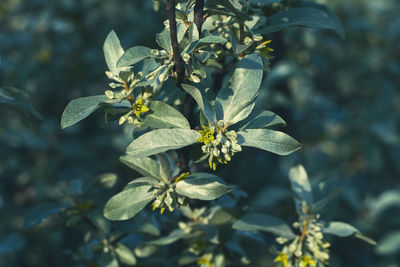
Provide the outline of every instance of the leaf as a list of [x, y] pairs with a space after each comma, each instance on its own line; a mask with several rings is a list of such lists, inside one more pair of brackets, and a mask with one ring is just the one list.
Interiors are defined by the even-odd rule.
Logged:
[[141, 185], [143, 186], [133, 187], [123, 191], [112, 197], [106, 204], [104, 210], [104, 215], [107, 219], [112, 220], [127, 220], [131, 218], [137, 214], [141, 210], [151, 201], [155, 198], [154, 192], [148, 192], [153, 186], [145, 185]]
[[169, 30], [165, 29], [160, 33], [156, 34], [156, 41], [160, 46], [166, 50], [167, 54], [171, 54], [172, 50], [170, 35], [170, 34]]
[[303, 8], [295, 8], [275, 14], [269, 17], [265, 25], [255, 31], [258, 33], [263, 34], [268, 34], [279, 31], [286, 28], [290, 27], [301, 26], [314, 28], [321, 29], [327, 29], [336, 31], [343, 38], [343, 29], [340, 28], [335, 20], [326, 13], [321, 10], [316, 8], [305, 7]]
[[123, 189], [123, 190], [127, 190], [134, 187], [138, 187], [140, 186], [147, 185], [152, 186], [159, 183], [160, 180], [152, 177], [139, 177], [141, 178], [136, 178], [128, 183]]
[[117, 243], [117, 245], [115, 249], [116, 254], [117, 254], [120, 261], [125, 264], [130, 265], [136, 265], [136, 258], [132, 250], [126, 246], [121, 243]]
[[349, 224], [342, 222], [337, 222], [333, 221], [323, 227], [322, 231], [327, 234], [332, 234], [341, 237], [346, 237], [354, 234], [357, 238], [364, 240], [364, 241], [373, 245], [376, 245], [376, 242], [370, 238], [361, 234], [359, 230], [358, 230], [353, 226]]
[[177, 183], [176, 186], [176, 191], [178, 194], [186, 196], [193, 199], [208, 200], [212, 200], [220, 197], [230, 192], [234, 187], [226, 185], [219, 177], [208, 173], [196, 173], [191, 175], [186, 179]]
[[4, 253], [14, 252], [19, 250], [23, 248], [25, 246], [26, 242], [25, 238], [21, 235], [17, 233], [12, 233], [14, 234], [9, 234], [7, 237], [0, 241], [0, 255]]
[[25, 92], [21, 90], [15, 88], [9, 87], [0, 87], [0, 105], [4, 105], [15, 109], [22, 112], [22, 113], [30, 118], [35, 121], [43, 121], [42, 116], [36, 111], [31, 102], [29, 95]]
[[121, 56], [117, 62], [117, 67], [123, 67], [132, 65], [137, 63], [147, 58], [153, 57], [157, 56], [153, 55], [150, 48], [141, 46], [136, 46], [130, 48]]
[[211, 35], [204, 37], [199, 40], [199, 43], [208, 44], [220, 43], [220, 44], [228, 42], [229, 41], [225, 38], [221, 36], [214, 35]]
[[199, 106], [199, 107], [203, 112], [204, 115], [211, 124], [215, 124], [216, 122], [216, 115], [213, 107], [207, 97], [204, 91], [197, 88], [191, 85], [185, 84], [181, 84], [182, 87], [187, 93], [191, 95]]
[[102, 267], [119, 267], [118, 261], [117, 260], [115, 254], [109, 253], [101, 253], [99, 260], [100, 264], [98, 264]]
[[160, 169], [160, 173], [161, 177], [169, 179], [171, 175], [171, 167], [170, 163], [166, 154], [158, 154], [157, 157], [159, 161]]
[[142, 121], [148, 126], [152, 128], [182, 128], [191, 129], [188, 120], [179, 111], [167, 104], [163, 102], [159, 101], [151, 101], [149, 107], [151, 112], [146, 113]]
[[117, 67], [117, 62], [122, 55], [124, 54], [124, 50], [120, 44], [120, 42], [115, 32], [111, 31], [107, 36], [103, 46], [103, 50], [106, 62], [109, 69], [112, 73], [118, 76], [120, 71], [124, 69], [122, 68]]
[[281, 0], [251, 0], [251, 4], [258, 7], [264, 7], [268, 6], [272, 4], [281, 2]]
[[28, 212], [24, 219], [24, 224], [23, 229], [26, 230], [38, 224], [48, 217], [54, 214], [58, 213], [65, 208], [65, 205], [60, 204], [56, 203], [43, 203], [37, 205], [31, 210]]
[[254, 99], [257, 93], [261, 83], [263, 74], [263, 65], [260, 57], [256, 54], [251, 54], [240, 60], [236, 66], [230, 81], [230, 87], [222, 89], [217, 96], [215, 106], [217, 114], [223, 114], [223, 117], [217, 119], [223, 119], [226, 125], [231, 125], [231, 122], [236, 115], [241, 112], [243, 108], [250, 104]]
[[286, 125], [285, 121], [279, 116], [271, 111], [263, 110], [262, 111], [258, 111], [254, 112], [254, 111], [244, 120], [240, 122], [237, 126], [239, 130], [248, 129], [258, 129], [275, 126], [282, 126]]
[[164, 245], [168, 245], [177, 241], [185, 236], [185, 234], [181, 229], [177, 229], [173, 231], [167, 236], [163, 237], [150, 241], [145, 244], [150, 245], [155, 245], [159, 246]]
[[238, 134], [238, 142], [240, 145], [254, 147], [258, 148], [280, 155], [287, 155], [301, 148], [301, 144], [294, 139], [288, 135], [282, 132], [268, 129], [249, 129], [244, 131], [240, 131]]
[[304, 200], [310, 209], [313, 205], [313, 197], [312, 188], [307, 175], [306, 171], [302, 165], [299, 165], [292, 167], [289, 172], [289, 177], [291, 184], [292, 189], [296, 196], [296, 207], [301, 210], [301, 204]]
[[64, 129], [73, 125], [79, 122], [87, 117], [101, 106], [99, 104], [107, 100], [107, 97], [104, 95], [97, 95], [95, 96], [91, 96], [75, 99], [68, 103], [62, 115], [61, 122], [61, 128]]
[[142, 135], [133, 141], [127, 148], [126, 153], [134, 157], [144, 157], [167, 151], [172, 149], [176, 149], [180, 148], [196, 143], [200, 135], [197, 131], [189, 129], [158, 129], [146, 133]]
[[376, 253], [380, 255], [392, 255], [397, 253], [400, 252], [400, 231], [394, 231], [392, 232], [391, 232], [382, 239], [378, 244], [376, 248]]
[[295, 236], [290, 227], [284, 222], [278, 218], [263, 214], [255, 213], [247, 214], [233, 224], [233, 228], [238, 230], [249, 231], [263, 231], [267, 232], [283, 237], [290, 239], [295, 237]]

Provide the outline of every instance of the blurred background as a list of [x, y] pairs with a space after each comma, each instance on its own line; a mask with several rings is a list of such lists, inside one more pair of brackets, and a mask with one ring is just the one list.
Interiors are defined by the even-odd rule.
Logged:
[[[247, 149], [233, 158], [233, 163], [218, 170], [219, 175], [229, 182], [238, 185], [251, 196], [245, 202], [290, 223], [297, 220], [287, 177], [288, 169], [294, 162], [303, 163], [314, 183], [322, 182], [318, 191], [321, 196], [338, 187], [340, 191], [321, 216], [327, 220], [338, 220], [350, 223], [379, 243], [375, 247], [354, 238], [331, 238], [331, 266], [390, 267], [400, 266], [400, 29], [400, 2], [396, 0], [328, 0], [315, 2], [326, 4], [340, 18], [346, 33], [346, 39], [342, 39], [332, 32], [306, 29], [291, 29], [270, 36], [275, 50], [270, 72], [263, 83], [259, 99], [266, 109], [274, 111], [286, 120], [288, 126], [284, 130], [305, 145], [301, 150], [288, 157], [280, 157], [258, 150]], [[65, 202], [66, 196], [74, 195], [80, 201], [86, 201], [96, 209], [102, 210], [104, 196], [110, 197], [136, 174], [117, 160], [131, 139], [123, 127], [104, 127], [104, 116], [101, 112], [62, 132], [59, 119], [68, 101], [78, 97], [103, 94], [108, 84], [102, 48], [105, 37], [112, 28], [116, 31], [125, 49], [137, 44], [156, 48], [155, 34], [163, 29], [164, 11], [153, 12], [152, 1], [50, 0], [1, 0], [0, 5], [0, 86], [10, 86], [22, 89], [30, 95], [33, 104], [44, 119], [43, 123], [35, 123], [16, 111], [0, 106], [0, 266], [74, 266], [74, 256], [84, 238], [85, 229], [73, 227], [74, 222], [67, 221], [67, 228], [63, 216], [52, 217], [34, 228], [23, 231], [24, 215], [38, 203], [57, 201]], [[86, 182], [110, 172], [118, 176], [118, 187], [83, 195]]]

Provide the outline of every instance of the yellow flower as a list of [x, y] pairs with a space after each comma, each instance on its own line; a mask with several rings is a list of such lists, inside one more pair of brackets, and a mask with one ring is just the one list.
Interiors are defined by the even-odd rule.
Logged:
[[277, 257], [274, 260], [274, 262], [281, 262], [284, 267], [287, 267], [288, 265], [288, 255], [282, 252], [279, 252]]
[[260, 54], [264, 57], [268, 59], [272, 58], [270, 57], [272, 56], [268, 54], [274, 51], [275, 50], [267, 46], [268, 45], [271, 43], [271, 40], [266, 40], [268, 41], [264, 41], [262, 44], [258, 45], [256, 49], [259, 50]]
[[191, 172], [186, 172], [184, 173], [183, 173], [174, 180], [177, 182], [181, 181], [187, 178], [190, 173]]
[[316, 262], [310, 257], [312, 256], [306, 255], [305, 255], [301, 257], [300, 262], [301, 260], [300, 265], [302, 267], [307, 267], [308, 265], [316, 267], [314, 266], [316, 266]]
[[211, 264], [210, 260], [209, 260], [205, 258], [199, 258], [197, 261], [198, 265], [204, 265], [208, 267], [212, 266], [211, 265]]
[[141, 117], [139, 116], [143, 113], [145, 113], [149, 111], [149, 108], [143, 104], [143, 98], [139, 98], [133, 106], [134, 112], [137, 117]]
[[198, 138], [197, 141], [205, 144], [206, 145], [210, 145], [211, 143], [214, 139], [214, 130], [209, 128], [205, 126], [202, 126], [203, 130], [200, 130], [201, 137]]

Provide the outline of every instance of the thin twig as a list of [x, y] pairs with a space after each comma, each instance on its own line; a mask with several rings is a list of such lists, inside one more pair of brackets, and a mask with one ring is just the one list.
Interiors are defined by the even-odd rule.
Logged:
[[176, 71], [178, 80], [178, 86], [183, 80], [184, 82], [185, 75], [185, 71], [184, 62], [181, 56], [177, 37], [177, 27], [175, 15], [175, 1], [173, 0], [168, 0], [167, 6], [166, 7], [168, 15], [169, 24], [170, 30], [170, 37], [171, 41], [173, 58], [175, 71]]
[[196, 0], [196, 2], [194, 8], [194, 22], [197, 27], [199, 34], [201, 34], [202, 25], [204, 21], [204, 17], [203, 13], [204, 7], [204, 0]]

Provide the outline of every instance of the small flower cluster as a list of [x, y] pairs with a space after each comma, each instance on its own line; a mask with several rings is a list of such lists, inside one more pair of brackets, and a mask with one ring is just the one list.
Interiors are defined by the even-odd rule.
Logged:
[[185, 205], [186, 197], [180, 195], [175, 192], [175, 184], [187, 178], [190, 173], [186, 172], [180, 175], [180, 176], [176, 178], [174, 183], [172, 183], [168, 180], [163, 181], [162, 183], [157, 186], [155, 190], [157, 190], [156, 194], [157, 194], [156, 198], [153, 203], [152, 207], [153, 211], [159, 208], [162, 215], [167, 207], [171, 213], [177, 206]]
[[237, 136], [236, 132], [232, 130], [228, 131], [224, 128], [223, 121], [219, 121], [215, 129], [203, 126], [203, 130], [200, 130], [201, 137], [196, 140], [199, 142], [204, 143], [202, 150], [205, 154], [209, 156], [209, 165], [211, 169], [216, 170], [217, 164], [227, 164], [231, 159], [235, 152], [239, 152], [242, 150], [240, 145], [237, 142]]
[[330, 243], [322, 241], [324, 237], [321, 231], [322, 224], [318, 223], [317, 220], [319, 216], [318, 215], [312, 218], [302, 219], [298, 222], [294, 222], [293, 227], [301, 230], [301, 235], [295, 237], [290, 243], [288, 238], [278, 237], [276, 240], [279, 244], [284, 245], [283, 249], [278, 254], [274, 261], [281, 263], [283, 267], [306, 267], [310, 266], [315, 267], [318, 263], [327, 264], [329, 257], [329, 249]]
[[115, 92], [110, 90], [106, 90], [105, 94], [109, 100], [118, 102], [125, 101], [129, 101], [132, 107], [132, 109], [120, 117], [119, 122], [119, 126], [127, 122], [131, 124], [135, 125], [139, 127], [143, 125], [141, 124], [140, 118], [143, 114], [149, 111], [149, 109], [147, 106], [149, 102], [149, 98], [152, 96], [151, 92], [143, 91], [140, 97], [135, 98], [133, 94], [136, 84], [142, 80], [142, 74], [139, 72], [135, 77], [133, 72], [124, 72], [118, 77], [111, 73], [107, 71], [106, 73], [109, 78], [117, 82], [118, 83], [110, 83], [110, 87], [115, 88], [122, 87], [123, 89], [118, 92]]

